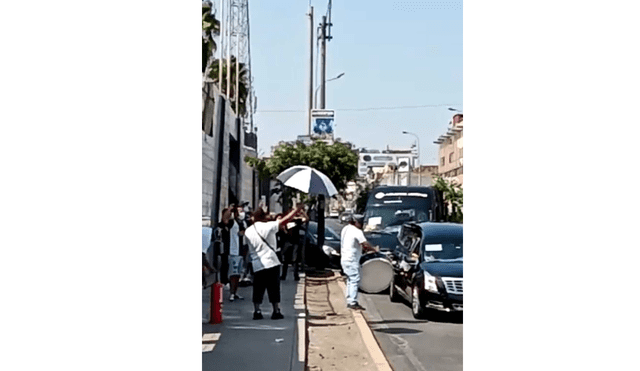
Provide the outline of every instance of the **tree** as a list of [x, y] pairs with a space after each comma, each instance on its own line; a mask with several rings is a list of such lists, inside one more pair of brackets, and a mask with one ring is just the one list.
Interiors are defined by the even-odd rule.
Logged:
[[463, 221], [463, 189], [459, 184], [446, 180], [441, 177], [437, 177], [433, 185], [436, 190], [443, 192], [444, 200], [447, 207], [451, 206], [451, 213], [449, 219], [450, 221], [462, 223]]
[[364, 212], [368, 198], [369, 192], [370, 192], [372, 188], [368, 185], [367, 185], [363, 187], [359, 185], [358, 188], [358, 194], [356, 202], [356, 210], [354, 210], [358, 213], [364, 213]]
[[249, 157], [245, 157], [245, 162], [251, 166], [258, 170], [259, 176], [261, 180], [274, 178], [283, 171], [290, 167], [298, 165], [306, 165], [315, 169], [325, 174], [333, 183], [338, 191], [342, 194], [346, 188], [346, 183], [355, 178], [357, 173], [358, 156], [345, 145], [341, 143], [336, 143], [329, 145], [321, 141], [318, 141], [308, 146], [299, 141], [295, 145], [287, 144], [282, 145], [276, 149], [273, 156], [266, 160]]
[[[239, 73], [239, 80], [238, 84], [239, 90], [239, 97], [238, 112], [235, 113], [241, 117], [245, 116], [247, 111], [247, 98], [249, 89], [248, 74], [248, 70], [244, 63], [239, 63], [238, 67]], [[231, 69], [229, 97], [231, 101], [235, 103], [236, 97], [235, 86], [236, 88], [236, 57], [231, 55], [230, 60]], [[218, 85], [219, 80], [219, 69], [220, 63], [219, 59], [215, 59], [211, 63], [208, 77]], [[224, 94], [227, 92], [227, 62], [225, 58], [222, 63], [222, 78], [221, 93]], [[235, 110], [235, 104], [230, 105]]]
[[217, 50], [217, 46], [213, 38], [214, 35], [219, 35], [220, 31], [220, 21], [216, 19], [211, 13], [211, 2], [203, 2], [202, 5], [202, 73], [204, 73], [213, 54]]

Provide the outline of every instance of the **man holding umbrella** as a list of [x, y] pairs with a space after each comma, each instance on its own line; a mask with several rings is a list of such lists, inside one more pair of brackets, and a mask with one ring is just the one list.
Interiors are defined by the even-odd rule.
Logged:
[[357, 302], [358, 290], [361, 274], [360, 260], [363, 248], [367, 250], [378, 251], [366, 239], [362, 231], [364, 215], [352, 215], [348, 225], [344, 227], [341, 233], [341, 265], [343, 270], [347, 277], [347, 288], [346, 297], [347, 307], [351, 309], [364, 310], [364, 308]]

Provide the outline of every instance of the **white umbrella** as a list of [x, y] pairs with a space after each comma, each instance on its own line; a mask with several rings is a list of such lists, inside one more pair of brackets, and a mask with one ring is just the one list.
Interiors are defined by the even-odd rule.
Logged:
[[277, 176], [277, 179], [281, 181], [285, 185], [309, 194], [321, 194], [330, 197], [338, 193], [334, 185], [328, 177], [319, 171], [308, 166], [298, 165], [285, 170]]

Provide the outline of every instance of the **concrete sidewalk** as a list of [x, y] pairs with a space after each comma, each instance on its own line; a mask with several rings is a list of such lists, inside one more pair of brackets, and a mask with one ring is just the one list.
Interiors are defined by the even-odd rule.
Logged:
[[[265, 319], [253, 320], [252, 286], [239, 288], [238, 293], [245, 299], [229, 302], [229, 289], [224, 289], [223, 322], [215, 325], [203, 323], [202, 328], [203, 337], [202, 370], [230, 371], [243, 370], [268, 371], [303, 370], [305, 361], [305, 329], [304, 320], [298, 320], [301, 313], [304, 317], [304, 306], [300, 305], [301, 299], [300, 295], [304, 295], [304, 275], [299, 282], [291, 278], [281, 282], [281, 311], [285, 318], [280, 320], [271, 320], [272, 308], [266, 293], [261, 308]], [[203, 320], [208, 312], [210, 289], [203, 290]], [[294, 305], [298, 296], [298, 305]]]

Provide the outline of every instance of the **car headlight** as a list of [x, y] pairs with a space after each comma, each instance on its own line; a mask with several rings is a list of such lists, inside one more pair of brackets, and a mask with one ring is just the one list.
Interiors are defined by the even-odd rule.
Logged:
[[438, 293], [438, 290], [436, 281], [436, 277], [432, 276], [425, 276], [424, 281], [425, 286], [425, 290], [430, 291], [428, 292]]

